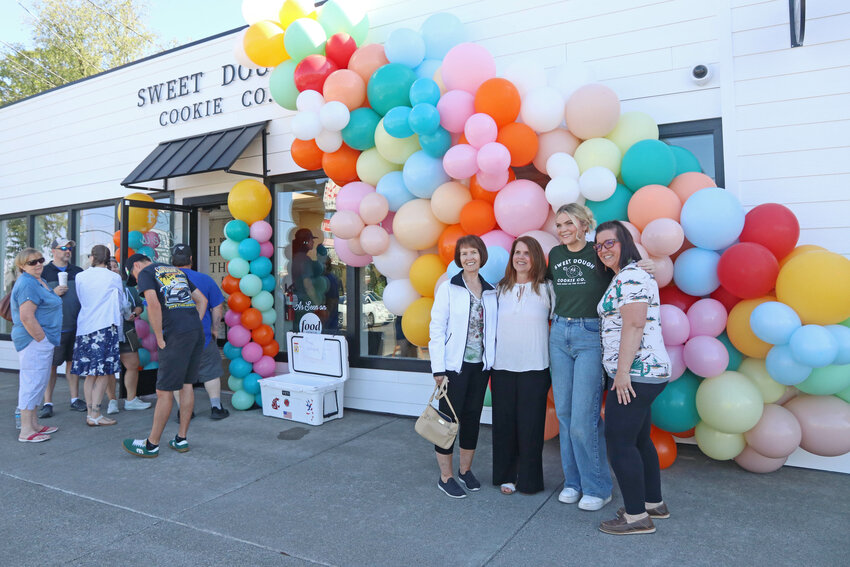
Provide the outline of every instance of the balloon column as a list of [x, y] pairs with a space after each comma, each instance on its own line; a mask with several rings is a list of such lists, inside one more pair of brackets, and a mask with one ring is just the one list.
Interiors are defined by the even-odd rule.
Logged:
[[222, 282], [222, 290], [228, 294], [225, 321], [228, 328], [224, 354], [230, 360], [228, 386], [234, 392], [231, 403], [237, 410], [248, 410], [256, 404], [262, 405], [258, 380], [275, 374], [275, 357], [280, 347], [275, 339], [273, 326], [276, 318], [273, 293], [276, 285], [271, 258], [275, 249], [270, 241], [273, 231], [272, 226], [264, 220], [271, 210], [272, 203], [269, 189], [259, 181], [247, 180], [235, 184], [228, 196], [228, 207], [234, 219], [225, 225], [225, 240], [220, 247], [220, 254], [227, 262], [227, 274]]

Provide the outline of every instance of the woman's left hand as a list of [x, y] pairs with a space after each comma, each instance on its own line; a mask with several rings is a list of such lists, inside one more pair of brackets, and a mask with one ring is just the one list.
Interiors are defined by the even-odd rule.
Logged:
[[642, 259], [637, 262], [637, 266], [645, 271], [650, 274], [654, 274], [656, 271], [656, 264], [654, 260], [650, 259]]
[[618, 373], [615, 376], [614, 383], [610, 390], [616, 390], [618, 402], [623, 405], [628, 405], [636, 395], [631, 383], [630, 376], [626, 373]]

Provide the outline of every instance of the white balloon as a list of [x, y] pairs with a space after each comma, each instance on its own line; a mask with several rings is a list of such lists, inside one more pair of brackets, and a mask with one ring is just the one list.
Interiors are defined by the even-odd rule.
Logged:
[[301, 140], [310, 140], [314, 139], [322, 132], [322, 128], [318, 113], [309, 111], [301, 111], [296, 114], [292, 122], [292, 131], [295, 137]]
[[504, 78], [512, 82], [518, 90], [521, 97], [524, 97], [527, 92], [546, 86], [546, 74], [543, 66], [529, 59], [519, 59], [508, 65], [503, 74]]
[[556, 210], [563, 205], [576, 202], [580, 195], [580, 190], [578, 181], [572, 177], [566, 176], [561, 176], [550, 180], [545, 189], [545, 195], [553, 210]]
[[315, 138], [317, 146], [325, 153], [331, 153], [336, 151], [341, 147], [343, 140], [340, 132], [327, 130], [322, 130], [319, 135]]
[[409, 279], [393, 279], [384, 289], [382, 297], [385, 307], [392, 313], [398, 316], [402, 316], [409, 305], [421, 297], [413, 287]]
[[319, 115], [323, 128], [330, 131], [339, 132], [349, 123], [350, 117], [350, 113], [347, 107], [342, 102], [336, 101], [331, 101], [324, 104], [319, 111]]
[[233, 54], [234, 58], [243, 68], [252, 69], [258, 69], [263, 67], [256, 64], [246, 55], [244, 48], [244, 37], [247, 31], [247, 28], [238, 33], [233, 45]]
[[243, 17], [248, 25], [265, 20], [278, 21], [280, 8], [281, 8], [282, 2], [274, 0], [243, 0], [241, 8]]
[[565, 108], [564, 100], [558, 91], [554, 87], [543, 86], [527, 92], [522, 99], [520, 114], [523, 122], [539, 133], [543, 133], [553, 130], [559, 126], [563, 119]]
[[296, 107], [298, 111], [310, 111], [319, 113], [325, 102], [324, 98], [318, 91], [312, 90], [305, 90], [299, 94], [296, 100]]
[[382, 254], [373, 257], [373, 263], [378, 271], [389, 278], [398, 279], [405, 279], [409, 277], [409, 270], [413, 263], [419, 255], [416, 251], [405, 248], [400, 244], [394, 235], [390, 235], [390, 243], [386, 251]]
[[599, 166], [588, 168], [579, 179], [579, 185], [582, 195], [587, 199], [594, 201], [602, 201], [612, 196], [616, 190], [617, 184], [616, 176], [609, 169]]
[[574, 157], [564, 152], [556, 152], [550, 156], [546, 163], [546, 173], [552, 178], [564, 176], [578, 180], [580, 173], [580, 169]]
[[569, 62], [558, 67], [553, 71], [550, 84], [559, 91], [566, 101], [577, 88], [583, 85], [594, 82], [594, 75], [591, 70], [586, 64], [578, 62]]

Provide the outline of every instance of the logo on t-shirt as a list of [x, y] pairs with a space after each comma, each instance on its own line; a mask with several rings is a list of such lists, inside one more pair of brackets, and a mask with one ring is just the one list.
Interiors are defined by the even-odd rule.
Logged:
[[170, 309], [185, 308], [189, 307], [194, 309], [195, 303], [191, 296], [191, 291], [186, 276], [180, 269], [170, 266], [157, 266], [154, 271], [154, 275], [159, 285], [159, 289], [162, 296], [165, 308]]

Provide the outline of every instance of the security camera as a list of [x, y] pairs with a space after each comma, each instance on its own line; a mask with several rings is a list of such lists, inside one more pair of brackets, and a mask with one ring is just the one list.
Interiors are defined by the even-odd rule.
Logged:
[[712, 74], [710, 66], [703, 64], [696, 64], [691, 70], [690, 75], [693, 82], [699, 85], [702, 85], [708, 82], [711, 78]]

